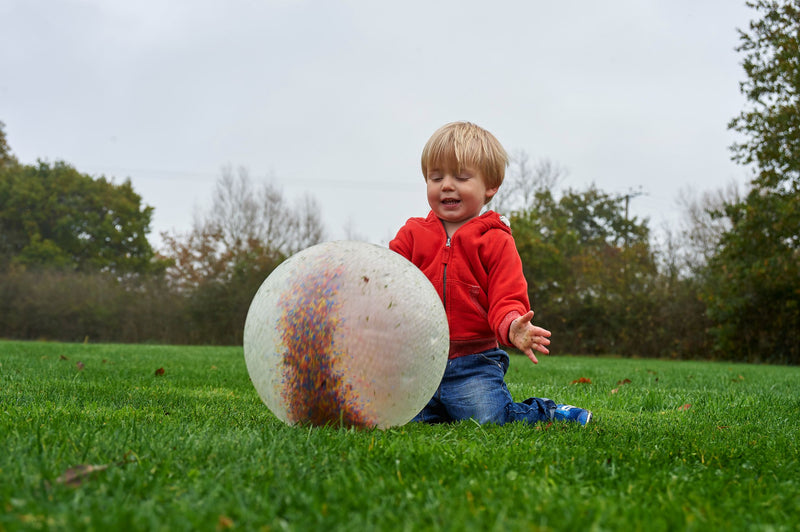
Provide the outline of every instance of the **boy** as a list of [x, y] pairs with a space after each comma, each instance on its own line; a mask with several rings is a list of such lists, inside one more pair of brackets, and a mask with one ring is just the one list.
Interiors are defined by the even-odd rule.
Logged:
[[593, 417], [590, 411], [566, 405], [559, 405], [546, 398], [530, 398], [520, 403], [514, 402], [503, 380], [510, 361], [507, 353], [500, 349], [498, 342], [518, 348], [534, 363], [539, 363], [533, 351], [548, 354], [550, 332], [531, 323], [534, 313], [530, 308], [522, 265], [507, 221], [492, 210], [480, 213], [502, 184], [509, 156], [491, 133], [471, 123], [457, 122], [448, 124], [436, 131], [424, 147], [421, 160], [431, 211], [426, 218], [410, 218], [388, 246], [415, 264], [430, 279], [443, 301], [450, 329], [450, 349], [448, 363], [441, 383], [434, 396], [414, 420], [430, 423], [448, 422], [471, 418], [480, 423], [502, 424], [514, 421], [534, 422], [553, 420], [570, 420], [586, 425]]

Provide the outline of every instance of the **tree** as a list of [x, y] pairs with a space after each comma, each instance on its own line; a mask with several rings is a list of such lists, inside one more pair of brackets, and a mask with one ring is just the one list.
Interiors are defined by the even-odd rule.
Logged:
[[4, 168], [13, 164], [17, 164], [16, 158], [12, 154], [8, 145], [4, 129], [6, 125], [0, 120], [0, 171]]
[[252, 298], [263, 281], [285, 258], [302, 249], [322, 241], [324, 234], [317, 203], [307, 195], [293, 207], [285, 198], [281, 190], [267, 181], [257, 187], [243, 168], [236, 174], [226, 167], [218, 180], [210, 209], [195, 218], [192, 230], [185, 234], [162, 234], [166, 246], [160, 253], [172, 263], [166, 273], [173, 286], [186, 297], [192, 327], [200, 336], [191, 340], [219, 344], [240, 344], [246, 315]]
[[654, 299], [650, 296], [656, 274], [654, 257], [649, 247], [647, 221], [626, 218], [622, 198], [602, 192], [593, 186], [584, 191], [567, 190], [557, 201], [550, 190], [538, 190], [531, 205], [512, 214], [511, 223], [529, 287], [529, 295], [541, 325], [552, 330], [561, 350], [587, 353], [654, 354], [651, 339], [642, 337], [654, 329], [652, 323], [656, 316]]
[[65, 162], [48, 163], [39, 161], [37, 165], [6, 164], [0, 168], [0, 270], [12, 267], [25, 269], [52, 268], [81, 271], [107, 271], [119, 274], [148, 272], [159, 266], [153, 261], [154, 252], [147, 239], [152, 213], [152, 207], [142, 205], [141, 198], [133, 189], [129, 179], [118, 185], [102, 177], [95, 179], [79, 172]]
[[722, 235], [719, 252], [709, 260], [704, 297], [712, 320], [716, 349], [725, 356], [737, 359], [800, 363], [800, 0], [761, 0], [747, 3], [762, 16], [751, 22], [748, 31], [740, 31], [740, 45], [737, 50], [744, 53], [743, 65], [747, 79], [740, 84], [740, 90], [747, 98], [749, 106], [730, 122], [729, 127], [742, 135], [744, 140], [731, 146], [734, 160], [754, 170], [749, 192], [743, 200], [728, 202], [715, 215], [729, 219], [730, 229]]
[[672, 248], [670, 252], [675, 254], [669, 267], [682, 277], [691, 277], [701, 272], [717, 252], [724, 234], [732, 228], [729, 218], [719, 215], [726, 205], [740, 202], [742, 198], [739, 185], [735, 182], [730, 182], [727, 186], [698, 194], [693, 188], [685, 188], [679, 192], [678, 204], [682, 211], [684, 218], [675, 236], [667, 228], [669, 244]]
[[516, 210], [525, 209], [533, 203], [537, 193], [542, 191], [553, 190], [566, 175], [566, 171], [548, 159], [543, 159], [535, 163], [531, 163], [529, 155], [523, 150], [517, 150], [511, 155], [509, 168], [503, 185], [491, 201], [491, 208], [496, 211], [505, 214]]
[[746, 165], [754, 162], [757, 168], [756, 184], [773, 192], [797, 190], [800, 160], [800, 0], [760, 0], [746, 4], [764, 14], [762, 18], [751, 22], [749, 26], [749, 32], [739, 30], [741, 44], [736, 50], [745, 54], [742, 65], [748, 78], [740, 84], [740, 90], [747, 98], [750, 105], [730, 122], [729, 127], [745, 136], [745, 140], [732, 146], [735, 160]]
[[186, 288], [194, 288], [207, 281], [228, 281], [237, 269], [255, 269], [263, 273], [265, 267], [269, 270], [291, 254], [324, 240], [325, 235], [318, 205], [313, 198], [306, 196], [292, 207], [279, 188], [270, 182], [263, 182], [259, 188], [254, 184], [246, 170], [241, 168], [237, 174], [225, 167], [216, 185], [210, 208], [196, 216], [191, 230], [186, 234], [168, 233], [161, 234], [166, 244], [161, 254], [173, 263], [167, 273], [176, 285]]

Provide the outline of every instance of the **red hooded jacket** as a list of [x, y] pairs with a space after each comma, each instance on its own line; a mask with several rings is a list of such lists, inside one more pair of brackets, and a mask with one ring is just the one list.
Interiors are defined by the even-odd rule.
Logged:
[[450, 359], [495, 348], [499, 344], [510, 345], [508, 335], [511, 322], [528, 311], [530, 307], [522, 265], [508, 224], [495, 212], [489, 211], [465, 223], [448, 239], [443, 222], [431, 211], [426, 218], [410, 218], [389, 245], [390, 249], [402, 255], [418, 267], [430, 280], [444, 302], [450, 330]]

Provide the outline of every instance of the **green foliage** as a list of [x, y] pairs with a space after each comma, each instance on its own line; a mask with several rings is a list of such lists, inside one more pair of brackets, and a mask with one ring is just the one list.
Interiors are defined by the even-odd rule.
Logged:
[[531, 302], [537, 313], [536, 322], [553, 332], [554, 344], [560, 352], [639, 354], [654, 356], [662, 354], [654, 336], [658, 302], [653, 296], [657, 280], [654, 256], [648, 244], [649, 231], [646, 222], [626, 218], [622, 199], [591, 188], [581, 192], [569, 190], [557, 202], [548, 190], [540, 190], [529, 207], [512, 214], [512, 228], [528, 282]]
[[96, 179], [80, 173], [64, 162], [22, 165], [10, 154], [0, 122], [0, 336], [18, 338], [44, 338], [74, 341], [136, 341], [167, 340], [177, 342], [187, 342], [186, 330], [179, 318], [184, 302], [167, 287], [162, 276], [166, 261], [154, 259], [154, 253], [147, 239], [153, 208], [144, 206], [128, 180], [119, 186], [103, 178]]
[[7, 142], [5, 131], [5, 124], [0, 120], [0, 170], [6, 167], [17, 163], [16, 159], [11, 152]]
[[224, 278], [205, 278], [194, 288], [184, 294], [188, 316], [192, 325], [193, 336], [196, 343], [223, 345], [241, 345], [243, 341], [244, 323], [252, 300], [261, 284], [280, 263], [280, 259], [273, 259], [266, 253], [254, 251], [250, 256], [238, 256], [228, 271], [224, 272]]
[[800, 0], [759, 0], [746, 4], [755, 9], [761, 18], [751, 21], [748, 32], [739, 30], [741, 45], [736, 50], [744, 53], [743, 65], [747, 79], [740, 84], [741, 91], [748, 99], [749, 107], [731, 122], [730, 127], [745, 136], [745, 140], [733, 146], [735, 158], [743, 164], [755, 163], [760, 173], [759, 183], [770, 188], [776, 188], [780, 181], [795, 181], [800, 168], [800, 113], [798, 106], [800, 91]]
[[162, 255], [171, 262], [166, 274], [173, 290], [185, 297], [187, 320], [193, 342], [230, 345], [241, 345], [245, 318], [253, 297], [264, 280], [286, 257], [324, 239], [324, 233], [317, 205], [310, 198], [293, 210], [280, 189], [267, 182], [257, 187], [242, 168], [236, 176], [227, 168], [218, 180], [211, 207], [196, 221], [192, 230], [185, 234], [162, 234], [165, 244]]
[[716, 215], [728, 217], [732, 226], [721, 238], [719, 252], [709, 261], [703, 294], [711, 318], [715, 324], [712, 330], [718, 352], [732, 359], [800, 363], [800, 60], [800, 2], [794, 1], [760, 1], [747, 4], [760, 12], [761, 18], [750, 23], [749, 32], [740, 32], [741, 44], [738, 50], [746, 54], [743, 64], [748, 79], [740, 85], [751, 106], [731, 122], [730, 127], [744, 136], [745, 140], [733, 146], [734, 158], [740, 163], [754, 166], [756, 173], [747, 196], [742, 202], [730, 202]]
[[27, 339], [43, 339], [82, 342], [88, 340], [94, 342], [155, 342], [187, 343], [193, 340], [191, 327], [187, 326], [185, 299], [171, 291], [162, 277], [150, 276], [121, 279], [107, 272], [88, 272], [50, 270], [0, 272], [0, 337]]
[[[508, 377], [510, 392], [519, 400], [535, 394], [591, 408], [597, 418], [586, 429], [572, 424], [479, 426], [471, 422], [434, 426], [411, 424], [396, 429], [355, 431], [337, 427], [290, 427], [277, 420], [261, 402], [249, 380], [240, 348], [91, 345], [1, 342], [0, 353], [0, 527], [4, 530], [56, 529], [71, 530], [475, 530], [796, 530], [800, 505], [800, 430], [795, 420], [800, 404], [795, 392], [800, 371], [797, 367], [548, 356], [535, 366], [522, 357], [513, 357]], [[571, 384], [581, 376], [592, 383]]]
[[153, 262], [154, 253], [147, 239], [153, 207], [142, 207], [140, 196], [135, 193], [129, 179], [119, 186], [102, 178], [95, 179], [79, 172], [64, 162], [49, 164], [41, 161], [36, 165], [13, 164], [0, 167], [0, 269], [15, 268], [50, 268], [89, 271], [105, 270], [121, 274], [148, 272], [158, 265]]

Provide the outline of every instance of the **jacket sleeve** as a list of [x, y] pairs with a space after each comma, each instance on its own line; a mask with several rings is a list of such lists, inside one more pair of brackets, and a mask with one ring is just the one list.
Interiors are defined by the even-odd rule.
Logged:
[[411, 236], [411, 232], [407, 224], [401, 227], [394, 239], [389, 242], [389, 249], [401, 255], [410, 261], [411, 259], [413, 243]]
[[522, 271], [522, 262], [517, 250], [512, 236], [505, 232], [501, 237], [496, 239], [496, 244], [488, 248], [492, 256], [487, 258], [489, 282], [489, 323], [500, 343], [504, 345], [511, 345], [509, 338], [509, 329], [512, 321], [530, 310], [527, 282]]

